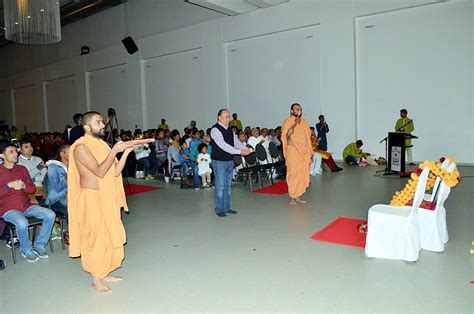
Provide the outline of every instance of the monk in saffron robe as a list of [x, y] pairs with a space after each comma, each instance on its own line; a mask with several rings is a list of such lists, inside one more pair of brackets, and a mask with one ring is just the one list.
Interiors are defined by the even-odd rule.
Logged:
[[[105, 126], [101, 115], [96, 112], [89, 112], [83, 115], [83, 127], [86, 134], [76, 141], [70, 148], [70, 158], [68, 178], [68, 195], [69, 235], [70, 239], [69, 252], [70, 257], [81, 257], [82, 266], [85, 271], [91, 273], [93, 280], [93, 286], [97, 291], [105, 293], [112, 290], [104, 282], [121, 281], [121, 277], [108, 275], [113, 271], [121, 266], [124, 255], [124, 245], [126, 241], [125, 230], [121, 220], [121, 207], [128, 212], [122, 181], [121, 173], [129, 153], [133, 150], [134, 142], [119, 142], [111, 149], [101, 138], [105, 132]], [[115, 156], [119, 151], [124, 153], [118, 162]]]
[[309, 173], [311, 160], [312, 156], [311, 133], [309, 126], [305, 120], [301, 118], [302, 113], [302, 109], [300, 105], [296, 103], [291, 106], [290, 116], [283, 121], [282, 130], [282, 138], [283, 150], [287, 171], [286, 179], [288, 186], [289, 195], [291, 198], [290, 204], [303, 203], [307, 203], [300, 198], [305, 192], [310, 182], [310, 177]]

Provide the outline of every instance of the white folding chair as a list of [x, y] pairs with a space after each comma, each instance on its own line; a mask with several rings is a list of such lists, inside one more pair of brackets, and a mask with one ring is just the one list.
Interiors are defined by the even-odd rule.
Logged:
[[412, 262], [417, 261], [421, 247], [420, 245], [418, 219], [417, 212], [418, 208], [422, 202], [430, 169], [427, 166], [420, 175], [415, 194], [412, 206], [405, 206], [399, 207], [395, 206], [378, 204], [371, 207], [368, 214], [368, 230], [365, 251], [367, 257], [391, 259], [398, 259]]

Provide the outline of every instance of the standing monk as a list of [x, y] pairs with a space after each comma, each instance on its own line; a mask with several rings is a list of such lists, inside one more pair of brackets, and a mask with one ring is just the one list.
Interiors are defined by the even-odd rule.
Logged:
[[[126, 241], [125, 230], [121, 220], [121, 206], [128, 212], [122, 181], [121, 173], [129, 154], [133, 149], [133, 144], [129, 142], [119, 142], [111, 149], [101, 138], [105, 132], [105, 127], [102, 116], [96, 112], [89, 112], [84, 114], [82, 122], [85, 135], [77, 140], [70, 148], [70, 154], [68, 178], [68, 192], [69, 230], [70, 240], [69, 253], [70, 257], [81, 257], [82, 266], [85, 271], [91, 273], [93, 281], [92, 285], [97, 291], [105, 293], [111, 290], [104, 282], [119, 281], [120, 277], [110, 276], [109, 273], [120, 267], [125, 254], [123, 246]], [[115, 156], [119, 151], [124, 153], [118, 162]]]
[[305, 192], [310, 182], [310, 177], [309, 173], [312, 154], [311, 133], [309, 126], [305, 120], [301, 118], [302, 114], [302, 109], [299, 103], [295, 103], [291, 105], [290, 116], [285, 119], [282, 126], [282, 134], [281, 138], [283, 146], [283, 150], [287, 171], [286, 179], [288, 186], [288, 191], [291, 198], [290, 204], [293, 205], [297, 203], [307, 203], [299, 197]]

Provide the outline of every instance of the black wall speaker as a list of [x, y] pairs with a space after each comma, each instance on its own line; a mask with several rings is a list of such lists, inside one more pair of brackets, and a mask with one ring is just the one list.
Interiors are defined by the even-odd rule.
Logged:
[[125, 48], [129, 54], [133, 54], [138, 51], [138, 48], [134, 41], [132, 37], [128, 36], [122, 40], [122, 42]]

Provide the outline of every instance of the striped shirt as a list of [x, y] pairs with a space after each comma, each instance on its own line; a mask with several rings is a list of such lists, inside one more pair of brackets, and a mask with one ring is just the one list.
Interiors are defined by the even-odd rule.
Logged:
[[[248, 149], [244, 144], [240, 142], [235, 134], [233, 135], [234, 137], [234, 146], [232, 146], [225, 142], [224, 138], [221, 132], [215, 127], [211, 129], [211, 137], [217, 145], [218, 146], [223, 150], [228, 153], [234, 155], [240, 155], [242, 150], [244, 150]], [[221, 122], [218, 122], [221, 126], [227, 130], [228, 126], [223, 125]]]

